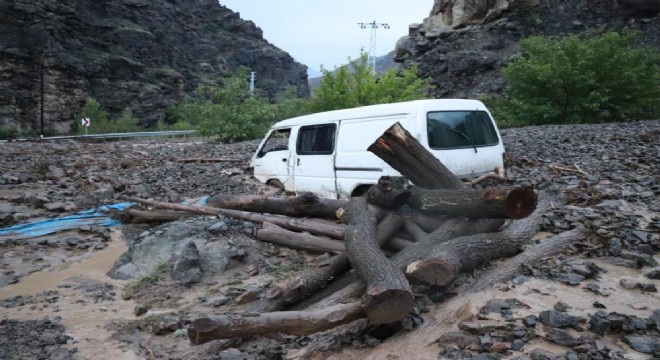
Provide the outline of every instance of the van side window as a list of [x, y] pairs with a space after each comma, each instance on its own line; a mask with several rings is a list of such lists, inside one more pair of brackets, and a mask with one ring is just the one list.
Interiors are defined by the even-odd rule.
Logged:
[[332, 154], [334, 150], [336, 128], [336, 124], [325, 124], [323, 125], [304, 126], [300, 128], [297, 143], [296, 153], [300, 155], [311, 155]]
[[427, 115], [427, 130], [429, 147], [433, 149], [450, 149], [489, 146], [497, 145], [499, 140], [490, 117], [486, 111], [440, 111], [438, 112], [429, 112]]
[[288, 145], [291, 131], [290, 127], [286, 129], [275, 130], [270, 134], [268, 138], [264, 143], [257, 156], [258, 157], [263, 157], [267, 153], [273, 151], [288, 150]]

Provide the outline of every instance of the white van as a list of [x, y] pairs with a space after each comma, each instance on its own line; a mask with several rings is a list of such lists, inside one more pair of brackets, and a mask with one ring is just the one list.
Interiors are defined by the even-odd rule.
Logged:
[[477, 100], [457, 99], [435, 99], [376, 105], [312, 114], [281, 121], [272, 126], [261, 143], [251, 161], [255, 176], [258, 180], [281, 188], [290, 193], [314, 192], [321, 197], [336, 199], [359, 195], [382, 176], [401, 176], [398, 172], [378, 157], [367, 151], [368, 147], [392, 125], [398, 122], [451, 171], [459, 177], [474, 177], [493, 170], [497, 167], [503, 168], [503, 158], [504, 148], [500, 134], [493, 118], [483, 103]]

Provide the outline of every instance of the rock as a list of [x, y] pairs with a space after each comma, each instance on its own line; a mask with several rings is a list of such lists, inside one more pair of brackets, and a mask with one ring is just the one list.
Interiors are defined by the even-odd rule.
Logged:
[[542, 311], [539, 316], [540, 321], [545, 325], [553, 328], [576, 327], [580, 324], [586, 321], [585, 319], [560, 312], [553, 310], [549, 310], [545, 311]]
[[171, 275], [174, 280], [181, 284], [187, 285], [201, 281], [202, 275], [201, 260], [198, 248], [194, 242], [190, 241], [185, 246], [180, 258], [175, 265]]
[[589, 326], [590, 330], [602, 336], [608, 333], [610, 329], [610, 323], [607, 312], [602, 311], [598, 311], [590, 317], [589, 322]]
[[134, 315], [136, 316], [140, 316], [147, 313], [148, 311], [148, 307], [143, 305], [136, 305], [134, 309]]
[[436, 341], [439, 346], [457, 346], [460, 348], [465, 348], [475, 344], [479, 343], [479, 337], [472, 335], [466, 334], [462, 332], [448, 332], [440, 336]]
[[516, 339], [512, 342], [511, 346], [511, 350], [518, 351], [522, 351], [523, 348], [525, 344], [525, 341], [522, 339]]
[[554, 310], [561, 312], [566, 312], [570, 307], [565, 303], [561, 301], [558, 302], [554, 304], [556, 305], [553, 306]]
[[61, 212], [65, 210], [66, 210], [66, 204], [62, 202], [49, 202], [51, 203], [47, 203], [43, 204], [43, 206], [46, 210], [56, 212]]
[[208, 228], [209, 232], [215, 235], [219, 235], [229, 230], [229, 227], [225, 221], [219, 221]]
[[646, 277], [650, 279], [656, 280], [660, 280], [660, 269], [656, 268], [657, 269], [652, 270], [645, 274]]
[[557, 358], [557, 355], [549, 351], [542, 349], [538, 348], [533, 350], [530, 354], [530, 356], [531, 360], [553, 360]]
[[639, 352], [652, 354], [655, 353], [660, 352], [660, 337], [656, 336], [647, 336], [631, 335], [627, 335], [622, 337], [622, 341], [630, 346], [635, 350]]
[[463, 322], [458, 325], [459, 329], [475, 335], [483, 335], [490, 332], [498, 330], [508, 330], [513, 326], [508, 323], [503, 321], [493, 320], [484, 320], [482, 321], [467, 321]]
[[574, 338], [569, 332], [556, 328], [552, 328], [546, 335], [546, 339], [552, 342], [562, 346], [572, 347], [581, 343], [578, 339]]
[[258, 299], [259, 297], [259, 293], [255, 291], [246, 291], [241, 294], [235, 298], [235, 302], [239, 305], [247, 303]]
[[621, 255], [624, 259], [633, 260], [637, 262], [641, 266], [647, 266], [654, 267], [658, 265], [658, 263], [652, 255], [639, 253], [634, 251], [623, 251]]
[[606, 296], [606, 297], [610, 295], [610, 293], [606, 292], [601, 289], [600, 290], [600, 286], [594, 283], [589, 283], [583, 288], [586, 290], [602, 296]]
[[522, 319], [524, 325], [527, 327], [535, 327], [538, 321], [538, 317], [534, 315], [529, 315]]

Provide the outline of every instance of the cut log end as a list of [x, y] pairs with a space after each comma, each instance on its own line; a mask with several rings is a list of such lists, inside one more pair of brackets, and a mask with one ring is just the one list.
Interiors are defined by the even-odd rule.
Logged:
[[536, 208], [538, 201], [537, 193], [532, 188], [524, 188], [522, 189], [514, 189], [510, 191], [508, 196], [504, 205], [504, 211], [507, 216], [512, 219], [521, 219], [526, 217], [533, 213]]
[[375, 293], [376, 295], [370, 296], [365, 305], [364, 310], [370, 323], [375, 325], [391, 323], [405, 319], [408, 316], [413, 304], [413, 295], [408, 291], [397, 289], [391, 289], [384, 291], [378, 291], [378, 289], [373, 289], [369, 287], [366, 293]]
[[417, 280], [429, 284], [441, 286], [446, 286], [454, 280], [458, 274], [458, 269], [448, 262], [441, 259], [428, 259], [430, 260], [415, 261], [408, 265], [405, 273], [408, 278]]

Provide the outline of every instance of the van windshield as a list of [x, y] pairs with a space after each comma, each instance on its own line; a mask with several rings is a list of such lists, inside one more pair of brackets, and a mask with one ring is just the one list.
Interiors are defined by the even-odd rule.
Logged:
[[479, 147], [496, 145], [499, 141], [495, 129], [487, 112], [483, 111], [442, 111], [440, 112], [429, 112], [427, 115], [427, 128], [429, 148], [437, 149], [475, 148]]

